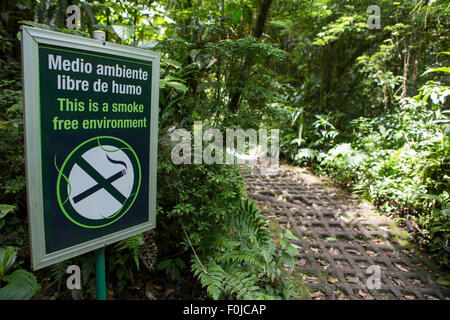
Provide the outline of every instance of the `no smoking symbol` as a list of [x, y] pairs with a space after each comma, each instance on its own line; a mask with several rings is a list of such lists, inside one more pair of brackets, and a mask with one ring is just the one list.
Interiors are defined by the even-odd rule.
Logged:
[[123, 217], [133, 204], [138, 194], [141, 181], [141, 169], [138, 157], [129, 144], [119, 138], [107, 136], [103, 136], [90, 139], [80, 144], [68, 155], [60, 169], [58, 167], [57, 189], [57, 197], [60, 208], [66, 217], [71, 221], [81, 227], [88, 228], [100, 228], [111, 224]]

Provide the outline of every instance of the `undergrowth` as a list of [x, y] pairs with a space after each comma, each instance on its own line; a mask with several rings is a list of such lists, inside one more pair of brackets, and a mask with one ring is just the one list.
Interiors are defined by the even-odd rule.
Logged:
[[[450, 92], [448, 88], [429, 83], [415, 97], [400, 99], [398, 109], [394, 112], [371, 118], [360, 117], [349, 122], [345, 132], [353, 132], [339, 139], [335, 138], [329, 148], [324, 148], [326, 136], [324, 133], [321, 143], [310, 144], [308, 148], [299, 148], [297, 152], [292, 152], [292, 158], [300, 165], [308, 164], [320, 173], [328, 175], [341, 185], [358, 194], [364, 199], [375, 204], [383, 213], [396, 217], [407, 228], [420, 244], [428, 249], [439, 265], [449, 268], [450, 258], [450, 199], [449, 195], [450, 185], [450, 141], [449, 110], [445, 110], [444, 103], [446, 97]], [[326, 123], [318, 119], [315, 123], [318, 129], [332, 133], [336, 136], [340, 133], [332, 124], [334, 119], [330, 116]]]

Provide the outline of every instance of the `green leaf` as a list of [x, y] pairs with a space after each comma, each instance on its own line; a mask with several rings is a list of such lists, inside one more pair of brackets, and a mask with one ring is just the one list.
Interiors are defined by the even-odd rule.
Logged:
[[237, 24], [241, 19], [242, 14], [242, 10], [240, 9], [236, 11], [232, 14], [232, 22], [233, 24]]
[[31, 273], [22, 269], [20, 269], [15, 271], [11, 274], [1, 278], [2, 280], [7, 282], [9, 284], [4, 287], [0, 289], [0, 300], [28, 300], [40, 290], [40, 286], [37, 282], [35, 276]]
[[93, 25], [97, 23], [97, 20], [90, 5], [86, 3], [82, 3], [83, 8], [85, 12], [86, 12], [89, 19], [91, 25]]
[[172, 66], [176, 68], [181, 68], [182, 64], [178, 61], [171, 59], [165, 59], [160, 62], [163, 64]]
[[436, 195], [430, 194], [418, 194], [420, 195], [424, 198], [430, 199], [431, 200], [435, 200], [439, 202], [440, 204], [442, 201], [441, 197]]
[[295, 236], [292, 232], [293, 231], [287, 230], [285, 234], [285, 236], [287, 239], [294, 240], [299, 240], [298, 237]]
[[23, 21], [19, 21], [19, 23], [27, 25], [38, 28], [50, 30], [51, 29], [50, 26], [32, 21], [25, 21], [21, 20]]
[[124, 41], [134, 37], [135, 33], [135, 28], [131, 26], [122, 24], [114, 24], [116, 25], [112, 25], [112, 27], [114, 31], [121, 40]]
[[292, 256], [298, 256], [299, 254], [295, 247], [291, 244], [288, 244], [286, 247], [286, 249], [287, 253], [291, 255]]
[[23, 110], [23, 106], [21, 102], [19, 103], [13, 104], [12, 106], [7, 109], [7, 113], [11, 113], [16, 111]]
[[149, 41], [138, 41], [136, 44], [136, 45], [138, 48], [151, 49], [158, 45], [158, 41], [156, 40], [151, 40]]
[[7, 273], [14, 263], [16, 259], [17, 255], [16, 249], [12, 247], [4, 247], [0, 248], [0, 276], [2, 276]]
[[112, 27], [108, 25], [107, 25], [96, 24], [92, 26], [93, 28], [98, 29], [102, 29], [106, 31], [107, 31], [114, 33], [115, 32], [113, 28], [114, 27]]
[[177, 82], [173, 81], [169, 81], [161, 80], [161, 84], [162, 88], [165, 84], [166, 85], [184, 93], [186, 93], [188, 89], [184, 84]]
[[12, 205], [4, 204], [0, 204], [0, 219], [6, 216], [7, 214], [12, 212], [16, 210], [17, 208], [16, 206]]
[[165, 269], [171, 265], [172, 263], [172, 259], [164, 259], [166, 260], [162, 260], [157, 266], [157, 270], [161, 270]]
[[439, 278], [435, 281], [438, 283], [445, 286], [450, 286], [450, 276], [443, 276]]
[[183, 260], [178, 258], [177, 259], [176, 257], [175, 262], [180, 268], [184, 268], [185, 266], [185, 264]]
[[429, 73], [436, 72], [443, 72], [450, 73], [450, 67], [442, 67], [438, 68], [430, 69], [426, 71], [422, 74], [422, 76], [425, 75]]
[[287, 265], [293, 270], [294, 268], [294, 263], [291, 256], [285, 252], [282, 252], [281, 259], [282, 257], [282, 262]]

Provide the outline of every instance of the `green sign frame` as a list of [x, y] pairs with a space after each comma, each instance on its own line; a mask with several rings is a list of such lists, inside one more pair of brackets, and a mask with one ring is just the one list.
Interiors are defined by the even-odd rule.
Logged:
[[[160, 63], [160, 53], [47, 30], [23, 26], [22, 31], [22, 71], [24, 102], [24, 125], [28, 212], [32, 269], [36, 270], [97, 249], [156, 227], [156, 201], [158, 114]], [[132, 97], [135, 92], [125, 93], [101, 91], [92, 92], [83, 89], [94, 87], [94, 73], [85, 76], [90, 82], [84, 87], [80, 79], [80, 100], [87, 100], [90, 96], [110, 103], [112, 98], [129, 105], [132, 111], [88, 113], [86, 109], [82, 112], [58, 113], [59, 96], [65, 96], [60, 86], [60, 79], [82, 77], [67, 71], [63, 60], [63, 71], [49, 70], [57, 65], [57, 55], [68, 58], [81, 57], [79, 61], [90, 62], [95, 67], [102, 63], [123, 66], [123, 79], [117, 78], [119, 73], [106, 76], [97, 72], [95, 77], [114, 85], [112, 80], [122, 80], [126, 83], [140, 84], [139, 96]], [[100, 212], [95, 218], [82, 216], [82, 210], [91, 210], [88, 205], [77, 207], [78, 203], [95, 195], [99, 195], [101, 191], [116, 199], [120, 208], [105, 216], [107, 203], [90, 198], [91, 203], [99, 203], [95, 210]], [[91, 153], [117, 168], [123, 165], [124, 169], [114, 174], [103, 172], [85, 159]], [[126, 68], [144, 70], [146, 77], [125, 79]], [[92, 181], [90, 188], [80, 193], [80, 185], [86, 183], [78, 172], [80, 166]], [[128, 193], [118, 190], [117, 183], [128, 171]], [[55, 114], [61, 117], [66, 115], [79, 120], [60, 120]], [[70, 92], [65, 95], [73, 99], [78, 93]], [[90, 121], [101, 124], [95, 128], [89, 125]], [[78, 187], [77, 195], [71, 193]], [[127, 127], [118, 127], [125, 122]], [[71, 121], [77, 121], [75, 127]], [[48, 57], [48, 62], [41, 57]]]

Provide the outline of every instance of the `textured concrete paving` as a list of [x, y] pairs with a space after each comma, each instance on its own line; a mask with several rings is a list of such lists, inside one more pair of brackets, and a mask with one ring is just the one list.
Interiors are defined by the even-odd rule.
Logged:
[[[304, 169], [286, 166], [281, 166], [276, 172], [262, 172], [244, 173], [248, 191], [251, 197], [257, 201], [265, 217], [291, 230], [299, 239], [293, 241], [299, 248], [300, 257], [296, 262], [297, 273], [310, 289], [312, 299], [443, 299], [450, 298], [448, 288], [440, 285], [435, 280], [443, 275], [431, 266], [424, 255], [407, 244], [402, 239], [408, 233], [396, 227], [393, 221], [377, 213], [373, 207], [365, 204], [359, 204], [353, 199], [338, 189], [328, 186], [324, 182]], [[376, 284], [368, 271], [368, 266], [380, 270], [380, 289], [369, 289], [371, 283]]]

